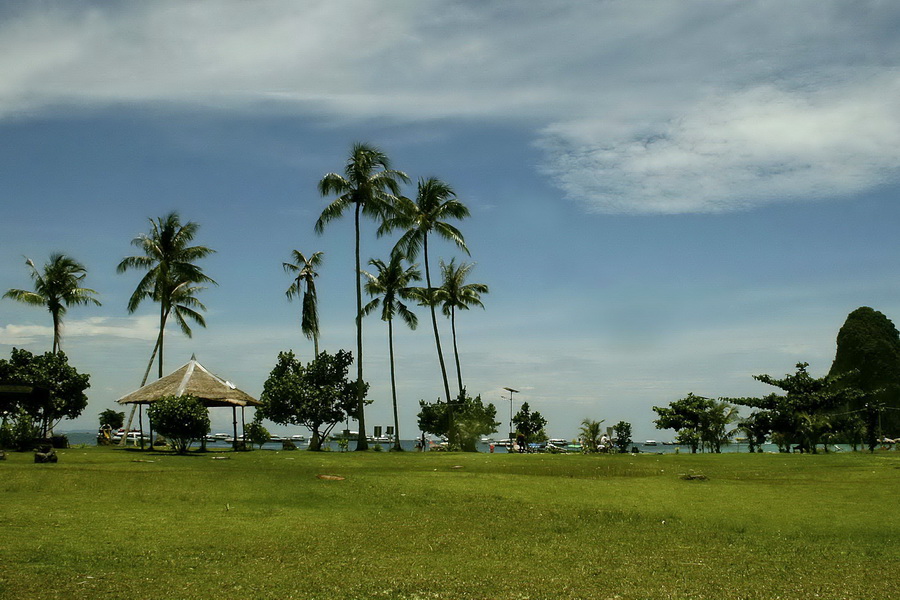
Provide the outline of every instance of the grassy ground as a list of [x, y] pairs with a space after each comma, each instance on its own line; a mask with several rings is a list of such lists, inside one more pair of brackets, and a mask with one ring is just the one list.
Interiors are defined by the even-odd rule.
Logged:
[[[566, 598], [679, 599], [886, 598], [900, 595], [900, 453], [823, 455], [708, 455], [570, 456], [493, 454], [249, 452], [179, 456], [119, 449], [85, 448], [61, 451], [58, 465], [34, 465], [31, 454], [12, 454], [0, 467], [0, 598], [423, 598], [561, 599]], [[708, 480], [686, 481], [679, 476], [688, 473], [704, 474]], [[319, 479], [321, 474], [340, 475], [344, 480]]]

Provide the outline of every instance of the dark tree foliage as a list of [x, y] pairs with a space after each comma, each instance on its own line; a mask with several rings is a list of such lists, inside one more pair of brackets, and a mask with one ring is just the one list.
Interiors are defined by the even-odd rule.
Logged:
[[321, 445], [336, 424], [350, 418], [357, 418], [359, 414], [359, 397], [365, 398], [369, 386], [364, 382], [362, 391], [358, 392], [357, 382], [347, 379], [348, 368], [353, 362], [352, 353], [341, 350], [334, 354], [323, 351], [305, 367], [291, 351], [279, 353], [277, 363], [265, 383], [258, 412], [261, 417], [282, 425], [300, 425], [308, 427], [312, 434], [309, 450], [316, 451], [321, 449]]
[[196, 397], [189, 395], [182, 396], [167, 396], [150, 404], [147, 411], [148, 416], [159, 434], [167, 438], [179, 455], [187, 452], [193, 442], [202, 439], [210, 430], [210, 422], [207, 409]]
[[881, 426], [885, 432], [900, 434], [900, 334], [892, 322], [884, 314], [869, 307], [860, 307], [849, 314], [838, 334], [836, 355], [829, 374], [833, 377], [844, 376], [843, 385], [856, 387], [864, 393], [848, 403], [847, 409], [863, 412], [868, 402], [888, 408], [881, 414]]
[[84, 391], [90, 387], [88, 374], [79, 374], [75, 368], [69, 365], [65, 354], [60, 352], [35, 355], [25, 350], [13, 348], [9, 361], [0, 359], [0, 382], [34, 386], [47, 393], [37, 394], [12, 402], [7, 402], [8, 406], [2, 407], [5, 412], [12, 413], [21, 410], [30, 417], [34, 426], [38, 429], [41, 436], [47, 436], [62, 419], [79, 417], [87, 405], [88, 399]]
[[746, 434], [749, 447], [749, 452], [762, 452], [762, 447], [772, 430], [772, 423], [770, 411], [755, 411], [745, 418], [740, 420], [737, 428]]
[[623, 453], [627, 452], [629, 447], [632, 443], [632, 427], [630, 423], [623, 421], [621, 421], [613, 426], [613, 431], [615, 439], [615, 444], [619, 452]]
[[690, 393], [684, 398], [670, 403], [669, 407], [653, 407], [653, 411], [660, 416], [653, 422], [658, 429], [673, 429], [677, 431], [678, 442], [690, 445], [692, 453], [696, 453], [702, 439], [702, 429], [705, 412], [711, 408], [713, 401]]
[[540, 412], [532, 412], [527, 402], [524, 402], [519, 412], [515, 414], [512, 420], [516, 427], [517, 434], [522, 434], [525, 438], [525, 443], [532, 443], [544, 441], [547, 437], [544, 431], [548, 421], [542, 416]]
[[264, 444], [270, 439], [270, 433], [264, 426], [261, 421], [261, 415], [257, 413], [256, 418], [250, 423], [245, 426], [244, 431], [244, 435], [251, 445], [256, 445], [261, 449]]
[[116, 430], [124, 426], [125, 412], [118, 412], [112, 409], [106, 409], [100, 413], [99, 418], [100, 426], [108, 426], [111, 430]]
[[460, 450], [468, 452], [476, 452], [476, 440], [481, 436], [496, 432], [500, 424], [496, 419], [496, 407], [492, 404], [484, 404], [479, 394], [476, 398], [467, 397], [464, 390], [450, 408], [446, 403], [439, 402], [430, 403], [420, 400], [420, 411], [418, 415], [419, 430], [430, 434], [447, 437], [451, 450]]
[[816, 452], [816, 447], [823, 435], [831, 429], [829, 416], [837, 409], [857, 402], [862, 395], [860, 391], [845, 384], [842, 376], [814, 378], [807, 371], [808, 363], [797, 363], [797, 372], [777, 379], [769, 375], [755, 375], [754, 379], [784, 390], [784, 395], [772, 394], [759, 398], [738, 398], [728, 399], [734, 403], [767, 411], [773, 443], [778, 444], [780, 451], [786, 452], [795, 446], [807, 451]]

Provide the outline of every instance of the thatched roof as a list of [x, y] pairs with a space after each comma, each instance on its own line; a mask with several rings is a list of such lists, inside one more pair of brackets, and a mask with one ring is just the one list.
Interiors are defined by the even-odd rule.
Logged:
[[231, 383], [211, 373], [192, 357], [190, 361], [174, 372], [117, 400], [121, 404], [148, 404], [166, 396], [179, 396], [189, 394], [195, 396], [207, 407], [239, 406], [258, 406], [260, 402], [237, 388]]

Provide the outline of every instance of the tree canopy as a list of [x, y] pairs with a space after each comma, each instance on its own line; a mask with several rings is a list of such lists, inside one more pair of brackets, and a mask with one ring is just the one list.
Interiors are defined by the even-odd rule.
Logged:
[[309, 449], [315, 451], [320, 450], [322, 443], [336, 424], [349, 418], [358, 418], [358, 397], [365, 398], [368, 388], [366, 383], [358, 396], [357, 382], [348, 380], [348, 370], [353, 361], [352, 353], [341, 350], [334, 354], [323, 351], [305, 367], [291, 351], [280, 352], [276, 364], [265, 383], [260, 399], [262, 404], [257, 411], [261, 416], [281, 425], [302, 425], [308, 427], [312, 433]]
[[447, 437], [451, 449], [458, 449], [470, 452], [476, 451], [476, 442], [479, 437], [496, 432], [500, 424], [496, 419], [496, 407], [490, 403], [485, 405], [480, 396], [473, 398], [469, 397], [463, 392], [456, 400], [452, 409], [444, 402], [427, 403], [421, 399], [418, 420], [420, 430], [435, 435]]
[[69, 365], [66, 355], [62, 352], [50, 352], [40, 355], [35, 355], [25, 350], [13, 348], [10, 360], [0, 360], [0, 382], [33, 386], [45, 391], [45, 394], [32, 394], [3, 408], [11, 413], [21, 409], [32, 419], [34, 425], [42, 436], [47, 436], [62, 419], [79, 417], [87, 405], [88, 399], [84, 391], [90, 387], [89, 374], [79, 374], [75, 368]]
[[167, 396], [150, 404], [147, 411], [149, 417], [159, 434], [165, 436], [180, 455], [187, 452], [193, 442], [202, 439], [210, 430], [210, 421], [207, 408], [196, 397], [189, 395], [182, 396]]

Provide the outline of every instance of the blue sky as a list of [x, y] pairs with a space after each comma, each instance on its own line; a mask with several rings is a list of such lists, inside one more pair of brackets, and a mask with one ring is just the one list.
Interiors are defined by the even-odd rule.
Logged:
[[[899, 8], [892, 2], [543, 2], [539, 3], [395, 1], [224, 2], [13, 2], [0, 8], [0, 289], [30, 285], [23, 256], [42, 264], [54, 250], [71, 254], [90, 269], [86, 284], [99, 291], [103, 306], [70, 309], [62, 344], [76, 368], [92, 374], [89, 409], [67, 428], [93, 428], [98, 413], [138, 386], [156, 334], [152, 304], [129, 316], [124, 306], [140, 275], [114, 273], [132, 238], [148, 229], [148, 220], [173, 210], [201, 224], [198, 242], [218, 250], [203, 266], [220, 285], [203, 293], [210, 326], [187, 339], [174, 329], [167, 334], [167, 372], [195, 355], [207, 367], [257, 395], [280, 350], [291, 348], [308, 358], [312, 346], [299, 332], [299, 307], [283, 297], [289, 281], [280, 266], [293, 249], [325, 252], [319, 285], [323, 347], [354, 349], [352, 227], [349, 217], [315, 236], [312, 225], [327, 201], [315, 191], [322, 174], [340, 169], [354, 141], [380, 146], [411, 178], [437, 176], [451, 184], [473, 213], [461, 226], [476, 264], [472, 279], [491, 285], [485, 308], [459, 315], [461, 358], [469, 391], [497, 404], [502, 422], [508, 419], [507, 385], [548, 418], [551, 436], [573, 437], [582, 418], [631, 421], [638, 439], [673, 437], [653, 429], [651, 408], [693, 393], [714, 397], [767, 394], [751, 374], [783, 374], [804, 360], [818, 376], [830, 368], [837, 331], [850, 310], [867, 304], [895, 319], [900, 313], [897, 239], [900, 142]], [[440, 397], [440, 377], [426, 314], [419, 330], [396, 332], [402, 431], [414, 432], [418, 400]], [[51, 347], [49, 315], [6, 299], [0, 303], [0, 353], [20, 346], [39, 353]], [[365, 322], [365, 372], [372, 386], [369, 425], [390, 425], [386, 326], [373, 316]], [[377, 239], [366, 223], [363, 256], [385, 258], [393, 239]], [[433, 261], [459, 256], [451, 246], [437, 245]], [[224, 429], [229, 416], [213, 413], [214, 429]]]

